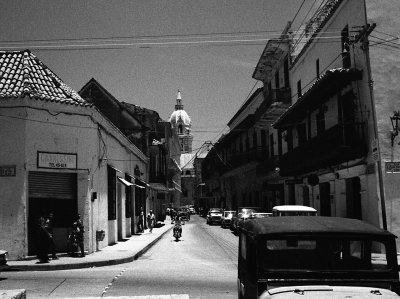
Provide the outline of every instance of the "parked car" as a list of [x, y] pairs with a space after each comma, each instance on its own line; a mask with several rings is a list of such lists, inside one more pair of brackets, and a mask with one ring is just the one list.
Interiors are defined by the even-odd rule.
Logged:
[[185, 207], [181, 207], [177, 209], [177, 215], [184, 221], [189, 221], [190, 219], [190, 214], [189, 210]]
[[7, 258], [8, 252], [4, 250], [0, 250], [0, 271], [5, 269], [8, 268], [7, 262]]
[[196, 213], [195, 210], [194, 206], [189, 206], [189, 209], [188, 207], [190, 214], [195, 214]]
[[224, 228], [229, 227], [231, 222], [232, 216], [234, 215], [235, 211], [227, 210], [228, 211], [224, 211], [221, 220], [221, 227]]
[[274, 206], [272, 210], [273, 217], [274, 216], [316, 216], [317, 214], [317, 210], [311, 207], [299, 205], [282, 205], [278, 206]]
[[248, 218], [248, 219], [263, 218], [270, 217], [274, 215], [272, 213], [258, 212], [256, 213], [251, 213], [249, 217]]
[[360, 220], [345, 218], [312, 216], [302, 217], [285, 217], [271, 217], [248, 220], [244, 222], [239, 234], [238, 290], [239, 298], [296, 298], [300, 295], [304, 298], [348, 298], [372, 298], [376, 293], [379, 298], [395, 298], [395, 293], [400, 294], [399, 270], [397, 258], [396, 237], [391, 233]]
[[245, 222], [253, 219], [260, 218], [272, 217], [272, 213], [256, 212], [258, 213], [252, 213], [247, 217], [243, 217], [239, 219], [238, 218], [237, 227], [237, 231], [240, 231], [241, 228]]
[[221, 208], [211, 208], [208, 212], [206, 218], [207, 225], [208, 224], [212, 225], [210, 224], [216, 223], [220, 224], [221, 222], [222, 215], [223, 211]]
[[238, 222], [243, 219], [248, 217], [253, 213], [257, 213], [262, 212], [262, 209], [259, 207], [239, 207], [236, 212], [232, 217], [232, 219], [230, 225], [230, 229], [236, 234], [238, 231]]

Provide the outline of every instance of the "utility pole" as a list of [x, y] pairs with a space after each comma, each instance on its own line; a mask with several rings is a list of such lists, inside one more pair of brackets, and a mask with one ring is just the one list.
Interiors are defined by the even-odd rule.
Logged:
[[386, 208], [385, 199], [385, 195], [383, 183], [383, 174], [382, 167], [380, 146], [378, 130], [376, 113], [374, 96], [373, 89], [373, 82], [371, 72], [371, 67], [369, 53], [369, 44], [368, 37], [373, 30], [375, 29], [376, 25], [375, 23], [371, 24], [373, 25], [367, 24], [362, 28], [360, 32], [355, 38], [354, 43], [361, 42], [361, 48], [365, 53], [367, 69], [368, 83], [370, 94], [371, 108], [372, 112], [372, 116], [374, 131], [374, 137], [376, 142], [377, 152], [377, 159], [376, 159], [378, 175], [380, 196], [382, 219], [382, 225], [384, 230], [387, 230]]

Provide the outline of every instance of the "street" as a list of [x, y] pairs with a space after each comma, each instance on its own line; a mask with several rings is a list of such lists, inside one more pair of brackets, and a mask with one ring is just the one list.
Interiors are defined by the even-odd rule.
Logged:
[[154, 246], [135, 262], [113, 266], [86, 269], [42, 272], [4, 272], [0, 274], [0, 289], [19, 289], [23, 288], [27, 290], [27, 298], [54, 297], [107, 297], [161, 295], [180, 294], [176, 298], [236, 298], [237, 258], [237, 246], [238, 238], [232, 234], [229, 229], [221, 229], [219, 225], [210, 226], [205, 223], [205, 219], [195, 215], [183, 227], [183, 235], [180, 241], [176, 243], [172, 236], [172, 232], [168, 233]]

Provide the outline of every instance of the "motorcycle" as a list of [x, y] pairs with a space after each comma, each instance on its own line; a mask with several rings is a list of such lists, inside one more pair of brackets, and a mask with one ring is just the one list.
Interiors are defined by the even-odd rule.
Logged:
[[175, 221], [173, 231], [173, 236], [175, 239], [175, 241], [179, 241], [179, 237], [180, 239], [182, 235], [182, 226], [181, 221]]

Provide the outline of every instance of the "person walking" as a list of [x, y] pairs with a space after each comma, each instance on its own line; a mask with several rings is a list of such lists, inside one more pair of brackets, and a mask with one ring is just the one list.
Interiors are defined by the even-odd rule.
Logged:
[[152, 210], [150, 210], [149, 214], [147, 216], [147, 222], [150, 234], [151, 233], [152, 233], [153, 228], [155, 224], [155, 216]]
[[143, 211], [141, 211], [139, 216], [138, 225], [138, 233], [142, 233], [144, 230], [144, 215]]
[[83, 257], [85, 256], [84, 247], [84, 227], [81, 219], [79, 214], [78, 214], [74, 223], [73, 224], [73, 229], [76, 239], [77, 246], [78, 246], [81, 252], [81, 257]]
[[46, 220], [45, 225], [46, 229], [49, 234], [49, 251], [52, 255], [52, 259], [54, 260], [58, 259], [57, 255], [56, 254], [56, 248], [54, 240], [53, 230], [54, 226], [54, 214], [50, 212]]
[[46, 222], [45, 217], [41, 216], [38, 218], [37, 225], [37, 256], [39, 260], [40, 263], [48, 263], [49, 261], [48, 255], [49, 243], [50, 235], [46, 228]]

